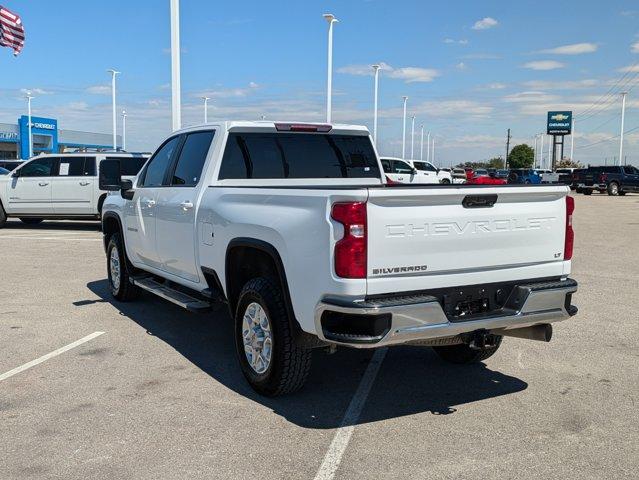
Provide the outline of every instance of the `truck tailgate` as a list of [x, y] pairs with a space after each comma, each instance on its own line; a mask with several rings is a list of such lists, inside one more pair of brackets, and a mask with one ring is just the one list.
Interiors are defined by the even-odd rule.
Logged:
[[[565, 236], [565, 197], [569, 189], [564, 186], [506, 186], [477, 188], [461, 186], [457, 188], [391, 188], [369, 189], [368, 210], [368, 268], [367, 291], [368, 295], [429, 289], [462, 285], [470, 285], [521, 279], [560, 276], [564, 273], [563, 255]], [[480, 205], [484, 201], [494, 201], [492, 206]]]

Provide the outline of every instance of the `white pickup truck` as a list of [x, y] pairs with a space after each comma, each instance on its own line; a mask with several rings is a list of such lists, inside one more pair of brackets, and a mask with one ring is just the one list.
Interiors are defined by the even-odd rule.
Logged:
[[99, 190], [98, 177], [102, 162], [107, 159], [122, 162], [122, 175], [126, 178], [134, 178], [148, 157], [141, 154], [101, 152], [97, 153], [68, 153], [39, 155], [20, 165], [7, 175], [0, 175], [0, 229], [4, 226], [8, 217], [16, 217], [26, 224], [35, 225], [46, 219], [87, 219], [96, 220], [100, 219], [101, 208], [107, 192]]
[[133, 181], [120, 179], [119, 162], [104, 162], [100, 178], [101, 188], [112, 191], [104, 202], [102, 221], [109, 283], [113, 296], [122, 302], [132, 299], [141, 288], [192, 311], [206, 311], [213, 302], [226, 302], [232, 318], [239, 362], [247, 380], [260, 394], [275, 395], [294, 391], [302, 386], [309, 372], [312, 348], [341, 346], [371, 348], [410, 343], [432, 346], [446, 360], [464, 364], [484, 360], [496, 351], [504, 335], [549, 341], [552, 330], [549, 323], [570, 318], [577, 310], [570, 301], [578, 283], [569, 278], [573, 245], [572, 217], [573, 203], [566, 186], [388, 185], [367, 129], [361, 126], [259, 122], [225, 122], [176, 131], [159, 148]]

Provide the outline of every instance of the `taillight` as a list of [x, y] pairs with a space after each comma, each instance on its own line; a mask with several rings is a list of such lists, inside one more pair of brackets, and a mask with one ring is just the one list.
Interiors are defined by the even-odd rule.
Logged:
[[599, 175], [599, 183], [605, 183], [607, 180], [607, 174], [603, 173]]
[[343, 278], [366, 278], [367, 262], [367, 225], [366, 202], [350, 202], [346, 203], [336, 203], [332, 205], [331, 218], [343, 225], [344, 229], [344, 237], [336, 243], [334, 253], [334, 265], [336, 275]]
[[566, 214], [565, 235], [564, 260], [570, 260], [573, 254], [574, 240], [574, 232], [572, 224], [574, 208], [574, 198], [570, 196], [566, 196]]

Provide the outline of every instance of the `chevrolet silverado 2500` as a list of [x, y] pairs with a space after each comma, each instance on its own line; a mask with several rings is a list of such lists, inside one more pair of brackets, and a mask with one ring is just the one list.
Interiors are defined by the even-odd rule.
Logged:
[[141, 288], [192, 311], [205, 311], [215, 302], [226, 302], [234, 322], [234, 339], [242, 371], [253, 388], [266, 396], [291, 392], [302, 386], [309, 371], [312, 348], [340, 346], [370, 348], [411, 343], [432, 346], [443, 359], [461, 364], [484, 360], [496, 351], [505, 335], [548, 341], [552, 331], [550, 324], [573, 316], [578, 309], [570, 302], [578, 284], [569, 278], [573, 246], [572, 199], [564, 185], [388, 185], [368, 131], [360, 126], [258, 122], [226, 122], [180, 130], [164, 141], [134, 180], [121, 180], [118, 162], [105, 161], [101, 170], [100, 187], [110, 191], [104, 203], [102, 220], [109, 283], [113, 296], [120, 301], [131, 300]]

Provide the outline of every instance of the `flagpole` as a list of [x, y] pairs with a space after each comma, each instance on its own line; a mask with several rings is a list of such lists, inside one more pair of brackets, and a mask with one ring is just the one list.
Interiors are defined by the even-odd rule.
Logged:
[[171, 74], [172, 96], [172, 125], [173, 131], [181, 129], [181, 96], [180, 73], [180, 49], [179, 0], [170, 0], [171, 46], [171, 62], [172, 70]]
[[28, 144], [27, 159], [31, 158], [32, 154], [32, 120], [31, 105], [31, 101], [34, 97], [32, 96], [30, 91], [27, 91], [26, 94], [28, 110]]
[[113, 150], [117, 152], [117, 124], [116, 101], [116, 75], [122, 73], [113, 69], [107, 70], [112, 76], [112, 84], [111, 88], [112, 92], [112, 130]]

